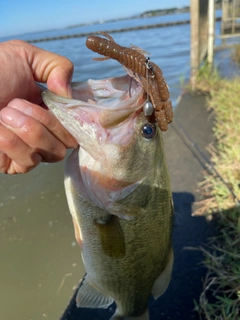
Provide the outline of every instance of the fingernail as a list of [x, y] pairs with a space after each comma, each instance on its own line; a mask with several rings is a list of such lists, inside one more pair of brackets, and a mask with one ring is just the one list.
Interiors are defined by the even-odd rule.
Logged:
[[57, 94], [67, 98], [72, 98], [72, 89], [70, 84], [67, 84], [69, 85], [63, 87], [63, 86], [59, 89]]
[[24, 124], [26, 120], [26, 116], [21, 112], [10, 107], [5, 107], [7, 108], [2, 109], [1, 114], [1, 121], [9, 126], [14, 128], [18, 128], [23, 127]]

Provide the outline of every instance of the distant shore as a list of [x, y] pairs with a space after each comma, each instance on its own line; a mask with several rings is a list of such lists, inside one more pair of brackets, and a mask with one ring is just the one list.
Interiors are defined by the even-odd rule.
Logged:
[[[67, 29], [72, 28], [74, 28], [89, 25], [93, 25], [101, 23], [108, 23], [125, 20], [136, 19], [153, 17], [174, 14], [179, 14], [191, 11], [189, 6], [185, 6], [181, 8], [179, 8], [175, 7], [166, 9], [162, 9], [152, 10], [146, 11], [140, 14], [128, 17], [106, 20], [100, 20], [90, 23], [79, 24], [68, 26]], [[221, 9], [222, 5], [221, 0], [218, 0], [215, 4], [215, 9]]]
[[93, 25], [97, 24], [108, 23], [125, 20], [136, 19], [147, 18], [151, 17], [162, 16], [172, 14], [177, 14], [187, 12], [189, 12], [190, 9], [189, 6], [185, 6], [187, 7], [179, 8], [160, 9], [156, 10], [146, 11], [138, 15], [127, 17], [115, 19], [105, 20], [99, 20], [91, 23], [87, 23], [72, 25], [67, 27], [67, 29], [79, 27], [89, 25]]

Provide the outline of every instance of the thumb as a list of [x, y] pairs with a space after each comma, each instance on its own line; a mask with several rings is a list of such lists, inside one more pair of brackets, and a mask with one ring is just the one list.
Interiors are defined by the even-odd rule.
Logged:
[[[64, 64], [61, 65], [59, 64], [52, 68], [47, 79], [47, 83], [48, 89], [57, 94], [66, 97], [71, 98], [72, 96], [72, 92], [70, 84], [72, 79], [73, 67], [72, 63], [68, 60], [66, 61], [68, 62], [64, 61]], [[69, 62], [70, 64], [67, 63]], [[60, 59], [59, 62], [60, 63]]]
[[74, 67], [71, 61], [64, 57], [44, 50], [29, 44], [30, 48], [26, 54], [30, 68], [31, 68], [35, 81], [47, 83], [49, 89], [55, 93], [65, 97], [71, 97], [71, 89], [70, 84], [72, 79], [73, 71]]

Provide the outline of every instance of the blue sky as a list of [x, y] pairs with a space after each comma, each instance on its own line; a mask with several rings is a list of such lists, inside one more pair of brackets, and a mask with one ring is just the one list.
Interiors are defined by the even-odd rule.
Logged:
[[190, 0], [170, 0], [166, 1], [152, 0], [47, 0], [2, 0], [0, 3], [0, 37], [10, 36], [39, 31], [62, 28], [72, 25], [110, 19], [128, 17], [149, 10], [188, 6], [190, 4]]

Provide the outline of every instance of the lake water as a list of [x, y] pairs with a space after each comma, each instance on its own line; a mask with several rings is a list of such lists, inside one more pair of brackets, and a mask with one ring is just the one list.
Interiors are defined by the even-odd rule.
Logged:
[[[176, 106], [178, 97], [181, 93], [183, 80], [188, 81], [190, 69], [190, 27], [188, 23], [183, 25], [161, 28], [156, 28], [143, 30], [114, 33], [113, 36], [116, 42], [124, 46], [129, 46], [132, 44], [141, 48], [151, 54], [150, 58], [159, 65], [169, 86], [172, 103]], [[33, 43], [41, 48], [54, 52], [67, 57], [74, 63], [75, 69], [73, 81], [84, 81], [90, 78], [104, 78], [126, 74], [125, 71], [119, 63], [113, 60], [98, 62], [92, 60], [97, 54], [90, 51], [85, 45], [86, 37], [80, 37], [61, 40]], [[61, 30], [55, 30], [22, 35], [16, 38], [26, 40], [33, 40], [50, 37], [83, 33], [93, 33], [99, 31], [116, 30], [125, 28], [176, 21], [183, 21], [190, 20], [189, 13], [178, 14], [147, 18], [139, 19], [133, 19], [111, 22], [100, 24], [89, 25]], [[218, 34], [220, 29], [220, 22], [216, 22], [216, 28]], [[9, 37], [0, 39], [1, 42], [15, 37]], [[217, 10], [216, 17], [221, 16], [221, 10]]]
[[[68, 211], [63, 185], [63, 162], [56, 164], [43, 164], [28, 174], [15, 176], [0, 176], [0, 285], [0, 319], [9, 320], [15, 319], [24, 320], [58, 319], [66, 306], [72, 294], [72, 289], [84, 272], [80, 255], [80, 250], [76, 244], [70, 215]], [[116, 42], [125, 46], [133, 44], [151, 53], [151, 59], [160, 66], [170, 89], [171, 99], [175, 107], [182, 90], [181, 83], [189, 79], [190, 65], [190, 24], [176, 26], [118, 33], [113, 35]], [[125, 73], [124, 69], [117, 62], [112, 60], [101, 62], [90, 60], [96, 55], [88, 50], [85, 46], [85, 38], [74, 38], [70, 39], [35, 43], [40, 47], [68, 57], [75, 64], [74, 81], [84, 81], [90, 78], [97, 79], [121, 75]], [[142, 19], [135, 19], [54, 31], [44, 32], [2, 39], [0, 41], [16, 38], [25, 40], [84, 32], [95, 32], [101, 30], [109, 30], [163, 22], [189, 19], [189, 13]], [[227, 57], [219, 53], [217, 53], [218, 64]], [[218, 35], [220, 31], [220, 24], [218, 21], [216, 28]], [[220, 39], [215, 41], [220, 44]]]

